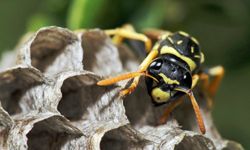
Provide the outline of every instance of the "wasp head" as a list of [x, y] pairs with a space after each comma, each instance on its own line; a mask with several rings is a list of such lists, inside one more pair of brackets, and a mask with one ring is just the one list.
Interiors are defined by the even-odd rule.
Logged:
[[147, 70], [148, 74], [152, 76], [158, 80], [158, 82], [157, 82], [151, 78], [146, 77], [146, 83], [149, 95], [151, 96], [154, 103], [156, 104], [160, 104], [165, 103], [172, 99], [174, 99], [184, 94], [183, 92], [177, 91], [176, 92], [175, 88], [180, 87], [188, 89], [190, 89], [192, 85], [192, 79], [191, 72], [187, 69], [179, 62], [173, 57], [165, 56], [163, 55], [152, 61], [150, 65]]

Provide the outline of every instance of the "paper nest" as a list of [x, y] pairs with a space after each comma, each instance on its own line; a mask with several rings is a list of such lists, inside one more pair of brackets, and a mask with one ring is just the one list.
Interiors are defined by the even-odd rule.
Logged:
[[[223, 148], [236, 149], [242, 149], [240, 144], [230, 141], [222, 139], [213, 124], [210, 111], [202, 107], [202, 111], [207, 129], [207, 134], [204, 136], [199, 134], [194, 115], [190, 103], [185, 104], [176, 109], [166, 125], [158, 125], [157, 123], [165, 106], [159, 107], [154, 107], [148, 95], [144, 86], [144, 81], [141, 81], [139, 86], [136, 91], [124, 99], [119, 98], [119, 91], [125, 83], [118, 85], [103, 87], [96, 86], [97, 81], [104, 77], [112, 76], [126, 72], [136, 70], [140, 62], [128, 47], [114, 45], [109, 37], [102, 31], [97, 29], [80, 32], [73, 32], [67, 29], [56, 27], [46, 27], [41, 29], [35, 33], [31, 33], [24, 36], [14, 51], [3, 54], [0, 70], [0, 98], [1, 102], [0, 113], [0, 149], [19, 150], [31, 149], [38, 150], [61, 149], [65, 150], [90, 149], [116, 150], [125, 149], [145, 149], [149, 150], [153, 149], [174, 150], [172, 149], [188, 150], [225, 149]], [[175, 121], [175, 115], [180, 125]], [[184, 126], [182, 127], [188, 130], [182, 130], [180, 126]]]

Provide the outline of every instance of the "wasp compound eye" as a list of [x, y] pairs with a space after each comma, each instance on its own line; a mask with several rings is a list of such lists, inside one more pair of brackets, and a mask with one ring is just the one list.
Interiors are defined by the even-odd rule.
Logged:
[[181, 85], [187, 88], [191, 88], [192, 82], [192, 77], [190, 73], [189, 72], [185, 72], [187, 73], [183, 74], [182, 78], [181, 76], [180, 79]]
[[162, 66], [163, 62], [163, 60], [161, 59], [157, 59], [151, 63], [150, 68], [151, 69], [156, 70], [160, 70]]

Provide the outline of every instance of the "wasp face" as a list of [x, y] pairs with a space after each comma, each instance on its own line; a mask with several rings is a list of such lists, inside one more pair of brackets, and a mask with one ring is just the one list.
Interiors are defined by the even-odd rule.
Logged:
[[146, 78], [146, 82], [149, 95], [151, 95], [153, 101], [157, 104], [165, 103], [169, 101], [168, 100], [176, 98], [184, 93], [175, 90], [176, 87], [182, 87], [188, 89], [190, 89], [192, 84], [192, 79], [191, 72], [183, 66], [184, 65], [172, 56], [162, 55], [153, 61], [150, 65], [147, 70], [150, 75], [156, 78], [159, 82], [157, 82], [150, 78]]

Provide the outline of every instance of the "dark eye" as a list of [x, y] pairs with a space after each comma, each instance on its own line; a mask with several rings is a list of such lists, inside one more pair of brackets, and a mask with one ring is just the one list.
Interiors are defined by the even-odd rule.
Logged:
[[187, 77], [186, 73], [183, 77], [183, 79], [186, 79]]
[[191, 84], [192, 82], [192, 78], [190, 74], [189, 73], [185, 73], [183, 76], [183, 82], [188, 83], [186, 84]]
[[163, 63], [162, 59], [158, 59], [154, 61], [153, 61], [150, 66], [150, 69], [159, 70], [161, 67]]

